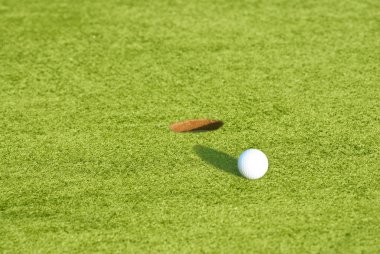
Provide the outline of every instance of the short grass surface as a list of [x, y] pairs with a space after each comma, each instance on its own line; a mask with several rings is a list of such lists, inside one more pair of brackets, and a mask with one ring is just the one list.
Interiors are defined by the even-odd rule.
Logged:
[[[380, 14], [380, 2], [376, 0], [301, 1], [297, 0], [215, 0], [132, 1], [126, 0], [53, 0], [0, 0], [0, 252], [9, 253], [191, 253], [198, 252], [231, 253], [380, 253], [380, 247]], [[247, 148], [258, 148], [267, 154], [271, 165], [268, 173], [261, 180], [251, 181], [237, 175], [236, 158]], [[225, 121], [224, 127], [216, 132], [180, 134], [169, 131], [169, 123], [192, 118], [211, 118]]]

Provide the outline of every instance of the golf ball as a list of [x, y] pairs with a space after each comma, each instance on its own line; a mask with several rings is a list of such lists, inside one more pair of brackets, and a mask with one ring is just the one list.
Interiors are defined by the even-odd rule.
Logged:
[[258, 179], [262, 177], [266, 174], [269, 165], [267, 157], [263, 152], [257, 149], [248, 149], [241, 154], [238, 160], [238, 168], [240, 173], [245, 177], [249, 179]]

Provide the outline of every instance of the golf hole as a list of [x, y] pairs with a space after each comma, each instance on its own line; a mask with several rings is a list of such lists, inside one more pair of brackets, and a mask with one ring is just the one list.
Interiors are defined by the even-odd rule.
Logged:
[[170, 125], [170, 129], [174, 132], [180, 133], [187, 132], [204, 132], [217, 130], [223, 126], [224, 122], [219, 120], [201, 119], [193, 119], [191, 120], [187, 120], [179, 122], [174, 123]]

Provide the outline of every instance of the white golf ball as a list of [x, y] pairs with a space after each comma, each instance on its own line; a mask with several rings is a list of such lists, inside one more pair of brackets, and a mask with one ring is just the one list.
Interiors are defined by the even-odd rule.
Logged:
[[240, 173], [245, 177], [249, 179], [258, 179], [262, 177], [266, 174], [269, 165], [267, 157], [263, 152], [257, 149], [248, 149], [241, 154], [238, 160], [238, 168]]

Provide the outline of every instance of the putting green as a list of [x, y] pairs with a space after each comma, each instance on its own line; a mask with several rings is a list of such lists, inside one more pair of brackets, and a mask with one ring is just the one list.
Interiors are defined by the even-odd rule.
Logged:
[[[379, 2], [375, 0], [314, 1], [288, 0], [251, 1], [165, 0], [160, 1], [102, 0], [88, 1], [0, 0], [0, 252], [9, 253], [148, 253], [376, 253], [380, 251], [380, 91]], [[247, 148], [259, 148], [269, 157], [269, 172], [261, 180], [251, 181], [237, 175], [236, 158]], [[214, 132], [180, 134], [169, 131], [170, 123], [193, 118], [223, 119], [225, 126]]]

